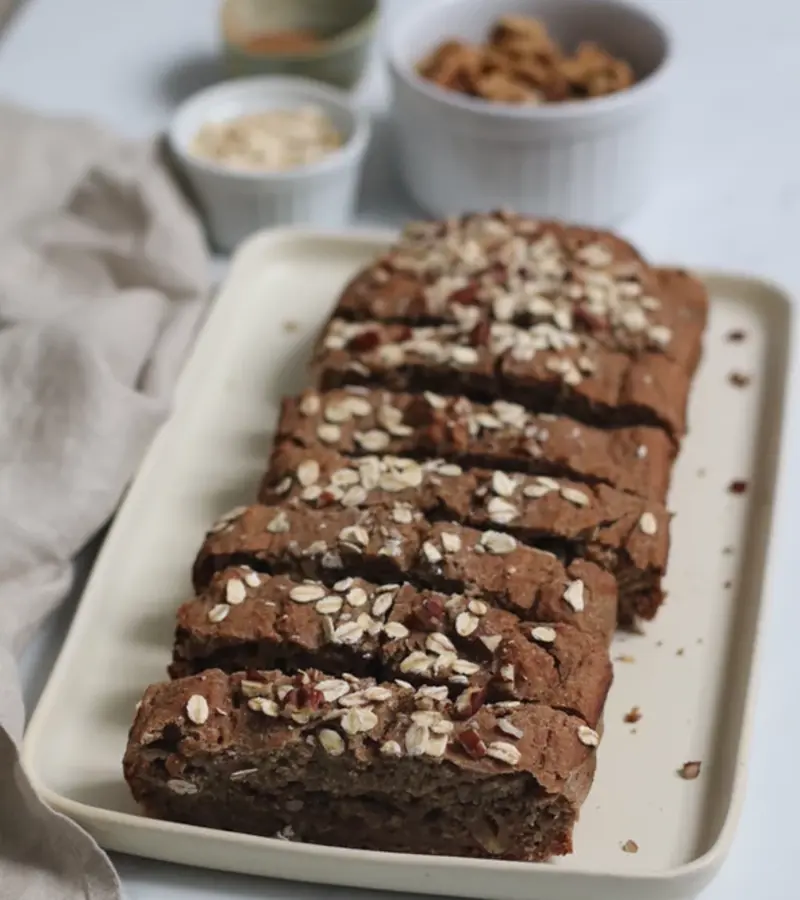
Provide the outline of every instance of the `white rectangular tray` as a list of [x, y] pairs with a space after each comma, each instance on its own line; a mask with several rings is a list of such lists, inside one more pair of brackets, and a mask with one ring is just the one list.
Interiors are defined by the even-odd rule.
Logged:
[[[497, 900], [633, 900], [692, 897], [713, 877], [728, 850], [741, 804], [753, 698], [753, 674], [764, 603], [769, 535], [777, 477], [791, 313], [791, 301], [779, 289], [759, 281], [722, 274], [706, 275], [713, 300], [705, 356], [692, 397], [691, 431], [676, 468], [670, 506], [676, 511], [666, 606], [644, 636], [618, 636], [613, 654], [635, 659], [617, 662], [595, 783], [575, 834], [576, 854], [547, 865], [361, 852], [298, 844], [150, 820], [139, 815], [122, 778], [120, 761], [137, 700], [148, 683], [164, 679], [171, 646], [174, 609], [190, 593], [189, 568], [207, 525], [229, 507], [251, 500], [267, 458], [280, 397], [302, 388], [309, 347], [347, 278], [378, 252], [390, 237], [384, 233], [321, 234], [278, 230], [255, 236], [242, 248], [181, 380], [175, 415], [158, 435], [119, 513], [96, 566], [65, 645], [27, 732], [22, 762], [41, 794], [52, 806], [79, 821], [106, 848], [180, 863], [295, 880]], [[699, 779], [683, 781], [676, 772], [688, 760], [703, 761]], [[736, 389], [727, 378], [735, 370], [753, 377], [750, 387]], [[733, 496], [726, 488], [734, 478], [748, 481], [747, 493]], [[643, 717], [635, 726], [623, 723], [625, 712], [638, 705]], [[747, 332], [743, 343], [725, 340], [733, 328]], [[636, 855], [620, 849], [630, 839], [640, 846]]]

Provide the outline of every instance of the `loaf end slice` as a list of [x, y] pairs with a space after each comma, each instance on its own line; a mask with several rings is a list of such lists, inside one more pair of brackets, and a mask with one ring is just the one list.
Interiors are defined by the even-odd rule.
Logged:
[[466, 715], [422, 689], [350, 678], [337, 680], [313, 671], [294, 677], [273, 671], [230, 676], [216, 670], [147, 689], [132, 728], [122, 767], [133, 796], [148, 814], [188, 824], [329, 845], [387, 851], [537, 861], [571, 852], [573, 827], [593, 779], [598, 733], [573, 716], [541, 705], [486, 705]]

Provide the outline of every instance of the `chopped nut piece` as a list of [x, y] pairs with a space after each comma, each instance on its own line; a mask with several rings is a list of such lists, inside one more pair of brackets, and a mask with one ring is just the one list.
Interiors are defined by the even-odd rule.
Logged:
[[492, 653], [494, 653], [503, 640], [502, 635], [491, 635], [487, 636], [481, 636], [480, 640], [487, 648]]
[[487, 755], [487, 747], [477, 731], [473, 729], [467, 729], [457, 734], [456, 739], [468, 755], [476, 759], [479, 759]]
[[635, 841], [628, 839], [622, 846], [623, 852], [630, 853], [637, 853], [639, 849], [638, 845]]

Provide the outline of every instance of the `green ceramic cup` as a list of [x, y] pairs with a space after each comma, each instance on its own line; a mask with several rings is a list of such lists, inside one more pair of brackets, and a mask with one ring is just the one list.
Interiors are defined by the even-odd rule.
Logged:
[[[222, 30], [229, 72], [235, 76], [270, 74], [295, 75], [318, 80], [343, 88], [353, 87], [364, 71], [379, 16], [379, 0], [225, 0], [222, 9]], [[304, 51], [255, 50], [247, 47], [256, 39], [268, 34], [310, 30], [323, 39], [319, 45]]]

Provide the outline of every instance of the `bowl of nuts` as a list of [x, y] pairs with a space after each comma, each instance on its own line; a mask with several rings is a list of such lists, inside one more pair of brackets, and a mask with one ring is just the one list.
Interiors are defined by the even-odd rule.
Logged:
[[401, 174], [417, 204], [437, 216], [512, 206], [525, 214], [566, 219], [600, 227], [614, 227], [644, 204], [657, 176], [672, 59], [671, 36], [657, 17], [625, 0], [442, 0], [404, 18], [390, 35], [389, 55], [393, 94], [392, 110]]
[[169, 149], [185, 175], [190, 192], [204, 216], [212, 245], [228, 252], [251, 233], [262, 228], [283, 225], [339, 227], [347, 223], [354, 208], [364, 155], [369, 141], [370, 125], [365, 115], [355, 109], [346, 93], [332, 86], [297, 77], [263, 76], [224, 82], [194, 95], [179, 108], [168, 131]]

